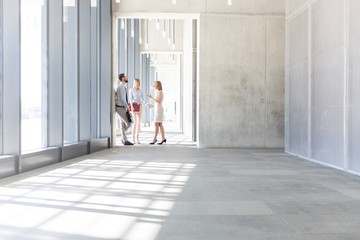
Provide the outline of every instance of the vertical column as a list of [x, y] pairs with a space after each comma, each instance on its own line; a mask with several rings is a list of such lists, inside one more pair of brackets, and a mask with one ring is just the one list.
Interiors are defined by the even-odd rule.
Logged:
[[3, 20], [3, 56], [4, 60], [3, 65], [3, 138], [3, 154], [19, 155], [21, 142], [20, 135], [21, 118], [20, 99], [20, 0], [3, 0], [3, 12], [2, 16]]
[[48, 125], [48, 142], [49, 146], [62, 146], [63, 142], [63, 71], [63, 5], [62, 0], [52, 0], [48, 2], [49, 11], [48, 18], [49, 23], [48, 34], [48, 62], [49, 66], [48, 73], [48, 118], [49, 116]]
[[110, 108], [111, 104], [111, 93], [112, 89], [111, 82], [111, 44], [112, 36], [111, 5], [111, 0], [99, 0], [100, 8], [100, 30], [99, 34], [100, 38], [100, 77], [99, 81], [100, 91], [100, 125], [99, 123], [100, 131], [100, 137], [110, 137], [111, 133], [111, 113]]
[[90, 73], [91, 65], [91, 33], [90, 35], [91, 27], [91, 17], [90, 15], [91, 11], [90, 0], [79, 0], [79, 45], [78, 43], [79, 49], [79, 140], [87, 140], [91, 139], [91, 108], [93, 107], [91, 104], [91, 85], [89, 81], [91, 77]]
[[[148, 93], [149, 85], [149, 59], [147, 56], [147, 54], [142, 54], [142, 62], [141, 66], [142, 70], [141, 78], [141, 88], [143, 92], [144, 96], [144, 103], [146, 103], [148, 101], [146, 95]], [[149, 125], [150, 120], [149, 117], [149, 113], [148, 108], [143, 108], [144, 111], [142, 117], [142, 123], [145, 123], [145, 125]]]

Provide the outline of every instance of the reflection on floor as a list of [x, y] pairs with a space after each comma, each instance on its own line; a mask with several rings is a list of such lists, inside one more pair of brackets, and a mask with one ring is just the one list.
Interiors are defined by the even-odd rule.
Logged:
[[280, 149], [227, 149], [199, 148], [193, 145], [184, 145], [176, 144], [175, 136], [166, 146], [149, 146], [147, 143], [128, 147], [121, 146], [5, 179], [0, 181], [0, 239], [13, 240], [63, 239], [136, 240], [275, 240], [333, 240], [343, 239], [352, 240], [359, 239], [360, 229], [360, 178], [287, 155]]

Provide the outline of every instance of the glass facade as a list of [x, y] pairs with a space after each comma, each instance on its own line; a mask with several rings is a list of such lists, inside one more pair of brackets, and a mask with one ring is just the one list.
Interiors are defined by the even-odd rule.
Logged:
[[47, 70], [46, 72], [47, 61], [47, 1], [36, 1], [22, 0], [21, 3], [21, 151], [27, 151], [47, 147]]
[[92, 0], [86, 1], [64, 0], [30, 0], [8, 1], [0, 0], [0, 178], [6, 177], [101, 150], [110, 147], [111, 127], [111, 42], [111, 0]]
[[63, 27], [63, 67], [64, 85], [63, 83], [64, 91], [63, 99], [64, 113], [64, 143], [67, 144], [76, 142], [79, 140], [78, 127], [78, 88], [79, 84], [78, 79], [78, 0], [65, 0], [63, 3], [63, 16], [64, 20]]

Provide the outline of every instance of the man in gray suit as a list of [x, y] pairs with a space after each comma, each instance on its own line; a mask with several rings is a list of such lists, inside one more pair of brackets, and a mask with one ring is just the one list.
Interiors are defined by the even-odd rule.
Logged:
[[116, 112], [119, 114], [121, 123], [120, 125], [121, 133], [121, 139], [123, 144], [126, 145], [133, 145], [128, 139], [126, 135], [126, 131], [130, 128], [131, 124], [128, 119], [126, 113], [127, 113], [129, 109], [127, 108], [129, 107], [128, 102], [127, 89], [126, 84], [128, 83], [128, 79], [126, 75], [122, 72], [119, 76], [119, 79], [120, 83], [117, 89], [116, 96], [116, 102], [115, 100], [116, 106]]

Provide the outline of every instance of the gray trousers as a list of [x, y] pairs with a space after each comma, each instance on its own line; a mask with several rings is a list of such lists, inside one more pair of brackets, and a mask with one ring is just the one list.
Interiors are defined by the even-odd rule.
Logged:
[[116, 112], [119, 114], [121, 123], [120, 122], [121, 136], [122, 142], [128, 141], [128, 139], [126, 135], [126, 131], [130, 128], [131, 124], [128, 121], [126, 114], [126, 108], [124, 107], [116, 107]]

